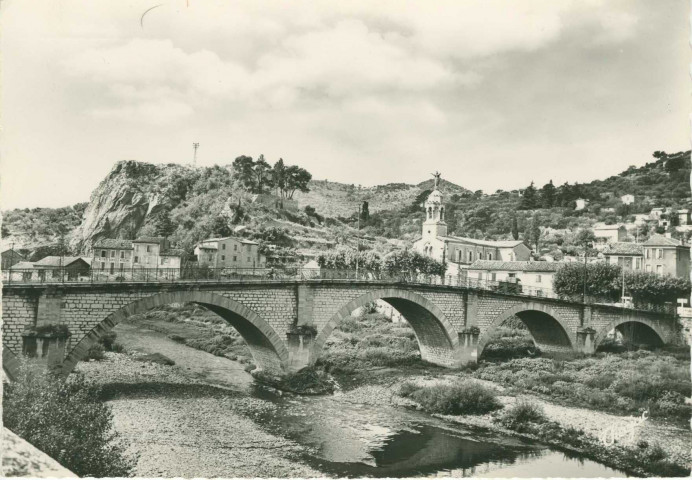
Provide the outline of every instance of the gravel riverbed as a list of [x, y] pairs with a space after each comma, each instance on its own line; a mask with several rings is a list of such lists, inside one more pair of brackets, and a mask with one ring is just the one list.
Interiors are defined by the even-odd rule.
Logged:
[[98, 362], [82, 362], [78, 367], [89, 379], [103, 386], [113, 398], [108, 401], [113, 411], [115, 428], [130, 445], [130, 452], [140, 456], [134, 474], [139, 477], [310, 477], [323, 476], [320, 472], [298, 462], [296, 458], [305, 448], [285, 439], [267, 433], [252, 421], [253, 416], [272, 406], [270, 402], [248, 397], [235, 391], [205, 385], [181, 367], [135, 361], [133, 355], [107, 353], [105, 360]]

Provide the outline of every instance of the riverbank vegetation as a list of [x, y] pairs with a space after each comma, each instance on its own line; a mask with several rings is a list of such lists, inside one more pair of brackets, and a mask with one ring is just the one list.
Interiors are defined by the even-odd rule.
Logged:
[[81, 477], [126, 477], [132, 474], [137, 459], [126, 454], [127, 447], [113, 427], [111, 409], [100, 397], [98, 388], [86, 381], [82, 375], [73, 374], [67, 380], [63, 380], [23, 364], [16, 381], [3, 385], [3, 424], [8, 428], [76, 474]]
[[502, 405], [497, 398], [497, 392], [493, 389], [472, 381], [458, 381], [451, 384], [436, 384], [428, 386], [422, 386], [412, 382], [405, 382], [400, 386], [399, 395], [415, 402], [420, 405], [428, 412], [454, 415], [469, 414], [484, 414], [499, 409]]
[[676, 477], [689, 476], [690, 469], [671, 461], [667, 453], [657, 444], [651, 444], [641, 439], [634, 448], [616, 444], [607, 445], [595, 437], [575, 428], [562, 426], [557, 422], [551, 421], [544, 415], [541, 405], [525, 400], [520, 400], [512, 406], [506, 409], [495, 418], [496, 423], [503, 427], [528, 437], [557, 447], [574, 449], [606, 465], [638, 475], [647, 476], [655, 475]]
[[692, 386], [689, 376], [689, 349], [661, 349], [655, 351], [641, 350], [619, 353], [598, 353], [594, 356], [563, 361], [547, 358], [526, 358], [514, 359], [500, 363], [482, 363], [472, 375], [477, 378], [494, 382], [509, 387], [516, 393], [527, 392], [542, 395], [560, 403], [582, 407], [586, 406], [613, 413], [639, 415], [646, 409], [652, 418], [669, 420], [680, 424], [688, 422], [692, 411], [692, 406], [684, 402], [692, 393]]

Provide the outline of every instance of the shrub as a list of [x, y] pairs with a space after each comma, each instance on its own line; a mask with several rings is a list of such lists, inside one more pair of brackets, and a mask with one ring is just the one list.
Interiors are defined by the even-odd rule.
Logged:
[[186, 338], [180, 335], [176, 334], [172, 334], [168, 335], [168, 338], [178, 343], [186, 344]]
[[117, 337], [117, 333], [111, 330], [107, 332], [99, 339], [99, 343], [104, 347], [105, 351], [112, 351], [112, 347]]
[[400, 385], [398, 393], [400, 396], [405, 398], [409, 396], [415, 391], [421, 388], [414, 383], [409, 381], [406, 381]]
[[527, 424], [531, 423], [538, 424], [543, 423], [547, 420], [541, 406], [535, 403], [525, 400], [521, 400], [505, 411], [500, 420], [501, 424], [510, 429], [515, 430], [520, 432], [526, 429]]
[[306, 367], [296, 372], [280, 375], [276, 375], [271, 372], [266, 372], [262, 370], [252, 372], [253, 377], [262, 382], [273, 386], [279, 389], [289, 391], [294, 393], [311, 395], [329, 393], [333, 393], [334, 385], [332, 379], [327, 373], [314, 367]]
[[105, 350], [103, 344], [97, 343], [91, 346], [88, 350], [84, 360], [88, 361], [94, 359], [92, 360], [100, 361], [105, 358]]
[[125, 346], [120, 343], [116, 342], [112, 345], [111, 350], [112, 352], [117, 353], [123, 353], [126, 351]]
[[[497, 400], [495, 391], [475, 382], [458, 382], [453, 384], [441, 384], [413, 389], [408, 393], [408, 397], [422, 406], [425, 410], [436, 413], [449, 414], [484, 414], [501, 408], [501, 403]], [[405, 387], [410, 389], [413, 387]]]
[[86, 382], [82, 375], [74, 374], [64, 381], [43, 372], [31, 371], [26, 367], [21, 367], [17, 381], [5, 385], [3, 393], [3, 420], [5, 426], [38, 448], [81, 477], [122, 477], [131, 475], [137, 459], [125, 455], [126, 446], [112, 427], [112, 413], [110, 407], [99, 399], [99, 392], [94, 386]]

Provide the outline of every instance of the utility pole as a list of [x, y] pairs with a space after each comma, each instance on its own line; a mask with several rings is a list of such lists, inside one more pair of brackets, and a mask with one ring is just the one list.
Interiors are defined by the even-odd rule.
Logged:
[[360, 248], [359, 238], [360, 226], [361, 208], [361, 205], [359, 202], [358, 209], [358, 221], [357, 226], [358, 224], [357, 233], [357, 242], [356, 263], [356, 277], [358, 280], [359, 274], [359, 258], [360, 252], [359, 248]]
[[585, 304], [586, 289], [587, 281], [587, 256], [589, 245], [588, 243], [585, 243], [584, 258], [584, 265], [583, 284], [583, 288], [582, 303]]
[[199, 148], [200, 144], [197, 142], [193, 142], [193, 167], [196, 167], [197, 155], [197, 149]]
[[14, 251], [14, 242], [12, 242], [11, 245], [11, 254], [9, 270], [9, 274], [8, 283], [11, 283], [12, 279], [12, 269], [15, 252]]

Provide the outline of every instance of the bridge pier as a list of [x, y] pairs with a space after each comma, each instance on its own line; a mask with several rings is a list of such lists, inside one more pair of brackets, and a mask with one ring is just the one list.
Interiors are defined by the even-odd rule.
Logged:
[[478, 359], [478, 343], [480, 331], [477, 327], [471, 327], [466, 329], [465, 329], [458, 334], [459, 341], [455, 354], [457, 366], [462, 367], [471, 363], [477, 363]]
[[578, 329], [576, 333], [576, 340], [575, 351], [589, 355], [595, 354], [596, 349], [596, 344], [595, 340], [596, 330], [589, 327]]
[[314, 343], [315, 335], [312, 329], [299, 327], [294, 331], [287, 333], [288, 361], [285, 369], [290, 373], [295, 372], [309, 365], [311, 349]]

